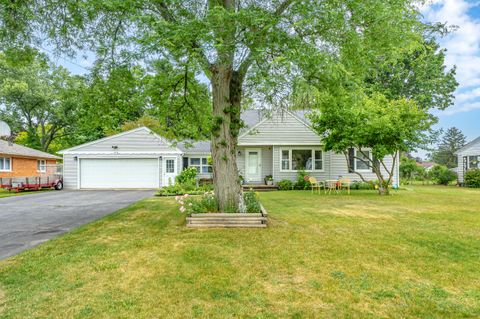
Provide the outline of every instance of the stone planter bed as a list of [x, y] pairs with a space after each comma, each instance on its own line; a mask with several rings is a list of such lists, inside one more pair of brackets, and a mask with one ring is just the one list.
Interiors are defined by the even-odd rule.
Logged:
[[255, 213], [215, 213], [195, 214], [191, 214], [187, 218], [187, 227], [192, 228], [266, 228], [267, 226], [268, 214], [262, 205], [261, 207], [261, 213], [253, 214]]

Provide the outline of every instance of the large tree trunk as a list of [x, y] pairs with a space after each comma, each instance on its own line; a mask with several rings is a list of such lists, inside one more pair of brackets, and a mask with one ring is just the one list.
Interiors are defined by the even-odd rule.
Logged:
[[220, 212], [244, 212], [243, 195], [238, 173], [236, 158], [237, 154], [237, 142], [239, 126], [241, 85], [236, 74], [231, 67], [225, 66], [216, 66], [212, 71], [213, 118], [212, 137], [212, 149], [213, 171], [215, 189], [215, 193], [219, 206]]

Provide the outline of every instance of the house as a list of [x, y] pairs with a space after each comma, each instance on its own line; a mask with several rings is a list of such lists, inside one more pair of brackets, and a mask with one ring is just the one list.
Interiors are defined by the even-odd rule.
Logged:
[[463, 186], [464, 180], [464, 175], [467, 170], [473, 169], [480, 168], [480, 137], [478, 137], [460, 149], [454, 154], [458, 156], [458, 162], [459, 164], [457, 169], [458, 179], [458, 183]]
[[[210, 142], [185, 142], [174, 144], [143, 126], [129, 131], [61, 151], [64, 161], [64, 186], [71, 189], [108, 188], [156, 188], [173, 183], [181, 170], [187, 167], [196, 167], [201, 178], [212, 178], [212, 168], [209, 163], [210, 149]], [[247, 127], [239, 133], [237, 163], [240, 174], [247, 183], [262, 183], [266, 175], [272, 175], [275, 182], [285, 179], [295, 180], [299, 169], [304, 169], [311, 175], [321, 180], [336, 179], [340, 176], [349, 177], [353, 180], [359, 180], [358, 174], [349, 171], [344, 154], [324, 151], [319, 137], [311, 128], [303, 111], [275, 113], [270, 116], [263, 115], [257, 111], [251, 110], [243, 113], [242, 118]], [[376, 176], [365, 163], [352, 157], [351, 166], [369, 180], [375, 180]], [[397, 158], [393, 184], [397, 184], [399, 175]], [[391, 167], [393, 159], [386, 159], [387, 167]], [[351, 149], [350, 154], [355, 154], [357, 150]]]
[[31, 176], [40, 176], [47, 173], [47, 168], [51, 165], [56, 165], [57, 160], [61, 160], [61, 158], [44, 152], [6, 141], [0, 139], [0, 178], [30, 177]]

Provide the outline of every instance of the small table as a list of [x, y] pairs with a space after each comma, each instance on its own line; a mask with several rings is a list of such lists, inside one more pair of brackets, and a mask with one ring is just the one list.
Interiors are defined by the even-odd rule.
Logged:
[[338, 190], [339, 180], [327, 180], [325, 181], [326, 187], [327, 188], [329, 195], [333, 189], [337, 195], [339, 193]]

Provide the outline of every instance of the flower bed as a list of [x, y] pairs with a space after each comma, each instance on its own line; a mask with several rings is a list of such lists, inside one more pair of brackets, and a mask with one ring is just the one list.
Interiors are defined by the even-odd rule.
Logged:
[[194, 196], [187, 194], [175, 198], [180, 207], [180, 212], [187, 214], [187, 227], [206, 228], [218, 227], [235, 228], [264, 228], [267, 224], [267, 214], [265, 210], [258, 200], [258, 195], [252, 191], [245, 192], [243, 195], [244, 199], [244, 212], [240, 213], [237, 211], [227, 209], [227, 211], [219, 212], [218, 204], [213, 191], [209, 191], [200, 196]]

